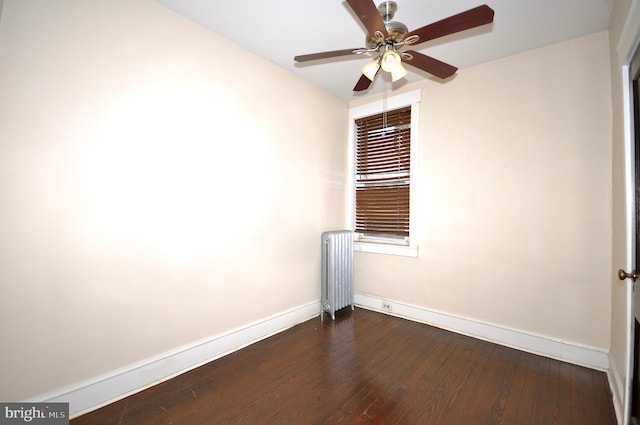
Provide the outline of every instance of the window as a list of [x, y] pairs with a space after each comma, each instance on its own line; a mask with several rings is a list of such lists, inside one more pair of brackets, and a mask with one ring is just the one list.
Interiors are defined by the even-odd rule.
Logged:
[[355, 121], [355, 162], [355, 231], [365, 237], [378, 237], [389, 238], [399, 242], [409, 238], [410, 164], [410, 150], [411, 106], [357, 119]]
[[417, 226], [412, 217], [416, 216], [417, 157], [420, 91], [409, 93], [351, 109], [350, 114], [350, 141], [352, 156], [352, 181], [349, 217], [356, 235], [356, 249], [362, 251], [412, 256], [417, 256]]

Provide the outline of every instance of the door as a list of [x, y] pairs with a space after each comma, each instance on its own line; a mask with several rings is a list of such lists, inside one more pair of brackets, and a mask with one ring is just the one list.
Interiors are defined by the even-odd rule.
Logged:
[[640, 48], [635, 52], [629, 68], [632, 82], [632, 97], [633, 113], [632, 111], [634, 134], [634, 147], [633, 152], [635, 165], [633, 178], [634, 184], [634, 234], [635, 251], [634, 270], [630, 273], [620, 270], [619, 275], [620, 279], [631, 279], [633, 287], [633, 341], [632, 360], [633, 368], [629, 400], [631, 404], [630, 421], [631, 425], [640, 425], [640, 284], [637, 280], [637, 268], [640, 263]]

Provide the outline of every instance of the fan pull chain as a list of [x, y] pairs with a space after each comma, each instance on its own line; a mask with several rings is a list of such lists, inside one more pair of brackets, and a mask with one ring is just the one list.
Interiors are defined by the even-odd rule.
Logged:
[[382, 122], [383, 134], [386, 135], [387, 131], [387, 109], [388, 111], [387, 104], [388, 94], [390, 83], [387, 78], [384, 78], [384, 84], [383, 97], [382, 102], [383, 118]]

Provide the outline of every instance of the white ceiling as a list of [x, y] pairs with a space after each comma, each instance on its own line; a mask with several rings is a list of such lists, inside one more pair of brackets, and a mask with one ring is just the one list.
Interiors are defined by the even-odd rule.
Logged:
[[[360, 69], [371, 58], [356, 55], [299, 64], [292, 59], [296, 55], [335, 50], [364, 47], [366, 32], [346, 2], [341, 0], [224, 0], [155, 0], [160, 3], [254, 53], [306, 79], [345, 100], [380, 91], [391, 83], [385, 81], [380, 73], [368, 90], [357, 95], [352, 90], [360, 75]], [[486, 3], [495, 11], [494, 23], [420, 44], [414, 49], [461, 69], [521, 52], [556, 43], [607, 29], [611, 0], [395, 0], [398, 5], [394, 20], [404, 23], [410, 31], [439, 20]], [[410, 75], [392, 85], [396, 87], [425, 78], [436, 78], [413, 67], [407, 67]], [[376, 6], [382, 1], [376, 0]]]

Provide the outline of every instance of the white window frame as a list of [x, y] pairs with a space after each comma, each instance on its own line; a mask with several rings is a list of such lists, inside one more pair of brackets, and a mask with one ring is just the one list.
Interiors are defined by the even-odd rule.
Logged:
[[411, 106], [411, 133], [410, 200], [410, 223], [408, 240], [401, 244], [391, 238], [362, 238], [357, 232], [354, 247], [357, 251], [414, 257], [418, 257], [418, 228], [417, 224], [418, 193], [419, 131], [421, 90], [416, 90], [350, 108], [349, 113], [349, 143], [348, 180], [347, 221], [350, 225], [352, 230], [355, 230], [355, 138], [355, 120], [361, 118], [404, 107]]

